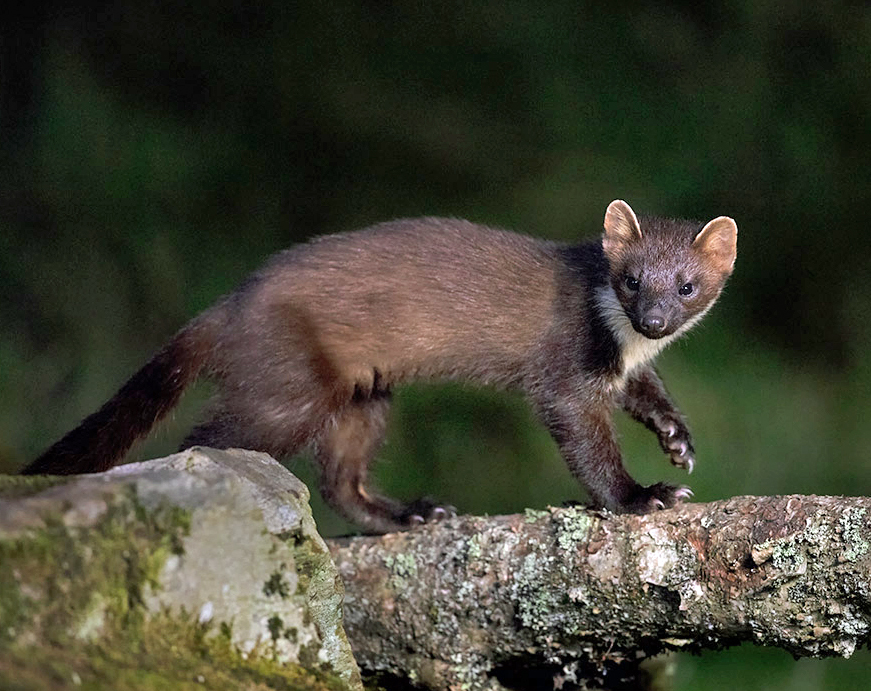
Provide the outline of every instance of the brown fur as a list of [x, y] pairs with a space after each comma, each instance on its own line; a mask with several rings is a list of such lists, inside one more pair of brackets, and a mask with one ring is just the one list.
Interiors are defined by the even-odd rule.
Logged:
[[[383, 438], [392, 387], [410, 379], [450, 379], [523, 390], [555, 437], [571, 470], [589, 490], [594, 503], [616, 510], [643, 511], [672, 504], [687, 494], [665, 485], [642, 488], [624, 471], [611, 423], [611, 409], [620, 404], [658, 433], [674, 463], [692, 465], [692, 448], [682, 420], [647, 361], [647, 338], [624, 331], [641, 307], [622, 289], [624, 267], [656, 253], [660, 276], [644, 300], [668, 305], [679, 333], [679, 312], [672, 299], [656, 301], [668, 264], [686, 263], [706, 288], [685, 311], [684, 322], [702, 313], [716, 298], [729, 271], [711, 257], [722, 258], [729, 230], [716, 228], [693, 247], [698, 225], [652, 219], [650, 236], [634, 232], [634, 213], [614, 202], [608, 212], [621, 228], [610, 233], [606, 216], [605, 252], [601, 243], [568, 247], [458, 220], [430, 218], [396, 221], [352, 233], [324, 237], [278, 254], [238, 290], [192, 322], [105, 405], [24, 471], [61, 473], [99, 471], [119, 462], [131, 444], [176, 402], [182, 388], [202, 371], [217, 381], [219, 393], [209, 420], [193, 430], [184, 443], [257, 449], [281, 458], [311, 446], [321, 469], [321, 488], [327, 502], [369, 531], [387, 531], [447, 513], [424, 500], [407, 506], [367, 490], [367, 470]], [[684, 455], [669, 446], [675, 434], [689, 446]], [[640, 347], [638, 363], [623, 356]]]

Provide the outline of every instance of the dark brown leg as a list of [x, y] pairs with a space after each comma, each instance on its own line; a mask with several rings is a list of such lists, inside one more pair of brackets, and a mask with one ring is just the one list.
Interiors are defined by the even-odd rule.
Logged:
[[539, 414], [559, 446], [562, 455], [570, 471], [588, 491], [594, 504], [617, 512], [644, 513], [668, 507], [687, 497], [686, 490], [662, 482], [646, 487], [636, 482], [624, 468], [611, 417], [611, 405], [606, 401], [596, 401], [584, 394], [582, 382], [577, 389], [559, 398], [546, 397], [538, 404]]
[[247, 448], [260, 451], [245, 442], [239, 432], [239, 425], [224, 413], [215, 412], [209, 420], [194, 427], [181, 444], [179, 451], [193, 446], [203, 446], [220, 449], [233, 448]]
[[635, 419], [643, 424], [656, 434], [662, 448], [674, 465], [692, 472], [695, 462], [695, 453], [691, 437], [683, 416], [671, 400], [660, 378], [652, 367], [644, 367], [639, 370], [627, 381], [622, 400], [622, 407]]
[[335, 414], [325, 427], [315, 445], [315, 451], [321, 474], [321, 491], [324, 498], [334, 509], [368, 532], [380, 533], [406, 529], [429, 520], [437, 520], [451, 514], [451, 507], [440, 507], [427, 500], [421, 500], [407, 504], [387, 498], [372, 491], [367, 484], [368, 468], [383, 439], [389, 405], [389, 397], [383, 396], [350, 403]]

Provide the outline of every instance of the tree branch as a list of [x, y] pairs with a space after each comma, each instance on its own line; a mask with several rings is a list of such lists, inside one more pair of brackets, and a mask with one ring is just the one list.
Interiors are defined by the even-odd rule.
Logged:
[[848, 656], [868, 640], [871, 623], [871, 498], [788, 496], [780, 497], [740, 497], [708, 504], [692, 504], [646, 516], [604, 514], [575, 507], [488, 518], [462, 517], [399, 534], [331, 540], [331, 550], [346, 586], [345, 627], [362, 668], [402, 677], [434, 689], [471, 688], [540, 688], [544, 677], [562, 689], [567, 680], [618, 687], [614, 680], [637, 673], [637, 660], [668, 650], [716, 649], [746, 641], [782, 648], [798, 656]]

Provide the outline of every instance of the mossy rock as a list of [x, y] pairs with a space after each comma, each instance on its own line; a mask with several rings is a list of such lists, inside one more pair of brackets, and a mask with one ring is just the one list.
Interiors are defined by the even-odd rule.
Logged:
[[25, 690], [76, 687], [91, 689], [207, 688], [360, 689], [360, 678], [342, 627], [342, 586], [323, 540], [317, 532], [308, 507], [308, 488], [267, 455], [244, 451], [219, 451], [197, 448], [163, 459], [123, 466], [103, 474], [24, 482], [19, 478], [0, 477], [0, 688]]

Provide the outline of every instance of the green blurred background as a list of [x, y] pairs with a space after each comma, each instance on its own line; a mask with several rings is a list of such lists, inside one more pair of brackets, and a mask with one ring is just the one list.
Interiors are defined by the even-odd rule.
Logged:
[[[806, 4], [774, 1], [613, 3], [502, 1], [389, 4], [371, 1], [142, 3], [138, 0], [102, 0], [81, 4], [33, 0], [0, 9], [0, 471], [14, 471], [100, 404], [186, 320], [233, 287], [271, 252], [306, 238], [400, 216], [434, 214], [461, 216], [567, 242], [598, 235], [606, 204], [620, 196], [638, 211], [696, 218], [732, 215], [740, 227], [736, 273], [712, 315], [660, 359], [662, 373], [695, 430], [699, 462], [691, 484], [700, 502], [746, 493], [871, 494], [871, 287], [871, 247], [865, 215], [871, 207], [871, 12], [868, 4]], [[547, 436], [517, 397], [456, 387], [416, 386], [400, 392], [377, 476], [382, 487], [399, 496], [434, 495], [467, 512], [503, 513], [583, 498]], [[784, 653], [744, 648], [680, 660], [679, 689], [867, 689], [871, 683], [871, 657], [862, 651], [852, 661], [794, 661]], [[627, 462], [641, 481], [684, 478], [666, 462], [648, 431], [620, 420]], [[210, 391], [197, 386], [174, 415], [133, 457], [173, 451]], [[327, 535], [349, 530], [316, 499], [317, 521]], [[314, 477], [304, 459], [289, 464], [308, 481]]]

